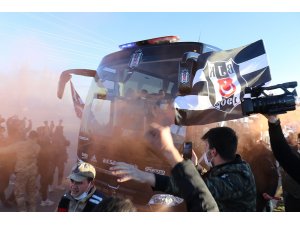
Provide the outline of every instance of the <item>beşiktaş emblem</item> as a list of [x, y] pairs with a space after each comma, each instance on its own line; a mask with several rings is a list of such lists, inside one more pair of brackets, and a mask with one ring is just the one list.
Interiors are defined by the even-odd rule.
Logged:
[[239, 65], [234, 62], [232, 58], [227, 61], [207, 62], [203, 71], [205, 75], [206, 79], [208, 83], [209, 98], [211, 103], [214, 108], [220, 111], [230, 113], [235, 107], [241, 103], [241, 94], [242, 86], [247, 83], [245, 79], [240, 75], [239, 69]]
[[142, 58], [143, 54], [141, 49], [137, 50], [132, 54], [132, 55], [130, 59], [129, 64], [128, 66], [132, 69], [138, 67], [138, 66], [142, 60]]
[[188, 83], [190, 79], [190, 75], [188, 70], [187, 69], [183, 69], [180, 74], [180, 82], [186, 84]]

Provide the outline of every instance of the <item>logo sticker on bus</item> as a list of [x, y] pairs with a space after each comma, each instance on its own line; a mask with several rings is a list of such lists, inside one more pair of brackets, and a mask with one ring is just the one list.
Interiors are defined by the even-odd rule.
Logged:
[[140, 63], [142, 59], [143, 54], [141, 49], [137, 50], [132, 54], [129, 64], [129, 67], [132, 69], [138, 67], [138, 66]]
[[156, 169], [152, 167], [145, 167], [145, 171], [148, 172], [155, 173], [161, 175], [165, 175], [165, 171], [163, 170]]

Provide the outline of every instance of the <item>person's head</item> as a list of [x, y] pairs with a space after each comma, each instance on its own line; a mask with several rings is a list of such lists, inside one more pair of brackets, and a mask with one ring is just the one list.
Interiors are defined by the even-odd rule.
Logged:
[[147, 95], [148, 95], [148, 91], [146, 89], [142, 89], [140, 92], [140, 96], [142, 99], [146, 99]]
[[130, 199], [124, 199], [117, 197], [112, 196], [105, 199], [98, 205], [95, 207], [94, 212], [136, 212], [137, 210]]
[[165, 91], [162, 89], [160, 89], [159, 92], [159, 94], [164, 96], [165, 95]]
[[170, 126], [173, 124], [174, 124], [175, 111], [173, 105], [173, 103], [171, 99], [160, 99], [158, 100], [157, 100], [151, 111], [153, 118], [153, 122], [155, 122], [161, 125], [166, 126]]
[[221, 164], [222, 162], [226, 162], [231, 161], [235, 159], [236, 151], [237, 151], [238, 139], [236, 134], [234, 130], [228, 127], [215, 127], [217, 128], [213, 128], [208, 131], [203, 135], [202, 139], [205, 143], [206, 147], [205, 146], [205, 151], [207, 154], [207, 158], [212, 164], [213, 165]]
[[81, 162], [72, 168], [71, 174], [67, 177], [70, 179], [70, 193], [74, 198], [79, 200], [87, 196], [88, 191], [90, 190], [93, 185], [93, 179], [94, 181], [96, 175], [96, 171], [94, 167], [91, 164], [83, 162]]

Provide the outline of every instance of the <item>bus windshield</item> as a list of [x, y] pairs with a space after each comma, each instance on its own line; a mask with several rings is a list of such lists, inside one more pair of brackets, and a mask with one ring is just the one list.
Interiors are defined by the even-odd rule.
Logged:
[[[175, 115], [173, 106], [173, 102], [178, 90], [178, 71], [179, 63], [183, 54], [188, 51], [201, 52], [203, 46], [198, 43], [182, 43], [178, 44], [153, 46], [120, 51], [104, 57], [97, 70], [97, 74], [92, 82], [86, 101], [85, 108], [83, 114], [81, 128], [81, 135], [86, 136], [95, 136], [98, 140], [100, 136], [111, 136], [142, 135], [151, 122], [155, 122], [163, 125], [174, 126], [174, 119]], [[175, 127], [176, 132], [182, 133], [182, 130]]]
[[126, 64], [107, 67], [105, 65], [97, 71], [98, 76], [92, 83], [86, 102], [86, 106], [83, 117], [86, 123], [82, 123], [82, 129], [89, 133], [104, 135], [110, 135], [114, 132], [120, 131], [122, 135], [143, 131], [148, 124], [158, 118], [158, 114], [168, 116], [168, 109], [172, 110], [172, 101], [176, 95], [177, 87], [177, 71], [173, 72], [173, 76], [167, 73], [169, 69], [169, 63], [164, 64], [157, 62], [152, 62], [153, 67], [160, 66], [159, 73], [150, 72], [146, 70], [149, 66], [148, 64], [145, 70], [141, 64], [138, 69], [130, 69]]

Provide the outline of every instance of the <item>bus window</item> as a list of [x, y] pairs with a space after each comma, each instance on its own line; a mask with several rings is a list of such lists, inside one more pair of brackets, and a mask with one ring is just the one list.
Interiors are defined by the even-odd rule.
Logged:
[[92, 103], [91, 110], [95, 119], [95, 122], [101, 126], [107, 126], [110, 120], [110, 113], [111, 101], [107, 100], [98, 99], [94, 99]]

